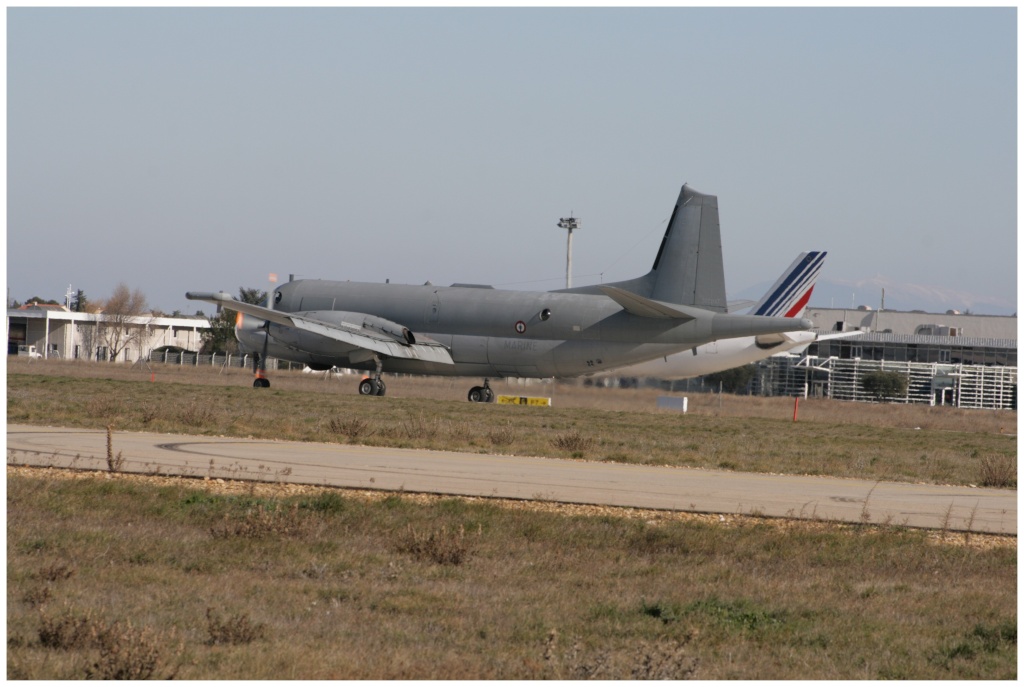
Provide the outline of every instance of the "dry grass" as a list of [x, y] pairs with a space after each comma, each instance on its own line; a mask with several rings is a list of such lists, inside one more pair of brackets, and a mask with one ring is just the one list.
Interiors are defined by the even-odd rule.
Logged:
[[[1016, 675], [1016, 547], [937, 543], [928, 533], [881, 526], [796, 525], [748, 518], [674, 519], [649, 513], [629, 518], [608, 509], [538, 511], [481, 500], [368, 495], [338, 490], [266, 484], [229, 491], [212, 481], [75, 472], [57, 480], [45, 470], [8, 470], [8, 679], [48, 679], [174, 677], [185, 679], [682, 679], [1014, 679]], [[241, 522], [261, 509], [293, 525], [267, 527], [261, 536], [221, 536], [222, 522]], [[50, 598], [34, 605], [24, 598], [41, 584], [51, 589]], [[458, 564], [430, 553], [431, 549], [461, 551]]]

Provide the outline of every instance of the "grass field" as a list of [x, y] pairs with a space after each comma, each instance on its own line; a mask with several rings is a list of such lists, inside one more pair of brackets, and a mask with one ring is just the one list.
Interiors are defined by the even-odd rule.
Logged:
[[924, 532], [885, 527], [800, 525], [738, 517], [726, 523], [627, 515], [542, 512], [485, 501], [260, 485], [227, 494], [200, 480], [74, 473], [8, 468], [8, 678], [175, 677], [183, 679], [500, 678], [1007, 679], [1016, 677], [1016, 547], [934, 543]]
[[[303, 487], [8, 467], [8, 678], [350, 679], [389, 678], [1006, 679], [1016, 679], [1016, 540], [883, 527], [693, 516]], [[153, 368], [153, 373], [106, 365], [8, 362], [8, 421], [31, 423], [451, 448], [461, 450], [958, 483], [982, 482], [988, 464], [1016, 465], [1015, 414], [808, 401], [794, 425], [791, 399], [692, 397], [690, 415], [653, 411], [657, 391], [589, 389], [566, 384], [529, 387], [529, 395], [553, 396], [555, 407], [542, 409], [468, 404], [463, 399], [467, 380], [389, 379], [389, 397], [358, 398], [353, 378], [340, 382], [278, 372], [271, 390], [252, 390], [245, 373]]]
[[554, 407], [542, 408], [471, 404], [463, 400], [467, 379], [389, 378], [387, 398], [356, 396], [354, 379], [326, 380], [297, 372], [278, 372], [270, 390], [252, 390], [247, 372], [155, 366], [152, 371], [124, 366], [36, 361], [10, 364], [7, 381], [9, 422], [282, 439], [426, 448], [793, 474], [829, 475], [877, 480], [1016, 487], [1016, 414], [1004, 411], [973, 411], [936, 407], [875, 405], [812, 399], [800, 403], [800, 421], [793, 423], [793, 399], [704, 395], [692, 395], [689, 414], [655, 410], [658, 390], [591, 389], [573, 384], [549, 384], [519, 387], [496, 382], [495, 391], [554, 397]]

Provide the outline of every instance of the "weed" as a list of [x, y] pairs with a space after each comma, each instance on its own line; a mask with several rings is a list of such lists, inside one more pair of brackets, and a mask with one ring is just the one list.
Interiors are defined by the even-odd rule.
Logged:
[[719, 600], [716, 596], [689, 604], [684, 610], [685, 613], [702, 615], [711, 618], [723, 626], [749, 632], [779, 625], [782, 618], [776, 613], [756, 608], [752, 603], [742, 600], [732, 602]]
[[661, 601], [648, 604], [645, 600], [641, 600], [640, 614], [661, 620], [665, 625], [676, 621], [680, 618], [680, 607], [676, 604]]
[[302, 500], [299, 504], [301, 508], [307, 509], [315, 512], [329, 514], [337, 514], [343, 512], [346, 508], [346, 501], [336, 491], [324, 491], [309, 499]]
[[[129, 622], [115, 623], [101, 630], [96, 639], [100, 654], [98, 659], [86, 672], [86, 679], [117, 680], [140, 680], [153, 678], [160, 664], [161, 654], [165, 647], [172, 646], [171, 641], [148, 628], [137, 629]], [[174, 679], [176, 668], [161, 679]], [[183, 649], [183, 644], [179, 643], [177, 647], [178, 655]]]
[[492, 446], [507, 446], [513, 443], [516, 437], [516, 433], [511, 423], [507, 423], [505, 426], [499, 427], [488, 432], [487, 436]]
[[435, 439], [441, 431], [439, 420], [435, 418], [428, 420], [422, 413], [407, 420], [402, 423], [402, 431], [407, 438], [414, 440], [425, 440], [427, 441]]
[[125, 415], [124, 403], [119, 399], [111, 397], [107, 395], [100, 395], [89, 400], [85, 405], [85, 412], [91, 417], [108, 420]]
[[699, 659], [688, 655], [685, 650], [692, 638], [696, 636], [696, 631], [693, 631], [682, 640], [664, 640], [650, 644], [645, 643], [638, 647], [633, 667], [629, 677], [634, 680], [681, 680], [694, 678], [699, 664]]
[[574, 638], [571, 648], [560, 654], [557, 650], [557, 630], [551, 630], [545, 639], [543, 655], [545, 672], [557, 679], [583, 680], [588, 679], [677, 680], [690, 679], [695, 676], [700, 660], [687, 654], [686, 647], [697, 634], [695, 629], [680, 639], [665, 639], [653, 643], [641, 642], [628, 652], [617, 652], [606, 649], [598, 649], [585, 652], [578, 638]]
[[206, 644], [213, 645], [223, 644], [232, 645], [248, 644], [265, 636], [265, 624], [253, 622], [247, 614], [236, 614], [222, 620], [210, 607], [206, 610], [208, 639]]
[[23, 601], [30, 606], [34, 607], [43, 605], [52, 598], [52, 588], [48, 585], [40, 585], [28, 588], [22, 597]]
[[181, 408], [178, 413], [178, 418], [180, 422], [188, 427], [197, 428], [201, 428], [215, 423], [216, 419], [216, 414], [210, 406], [205, 404], [201, 404], [193, 400]]
[[373, 434], [368, 420], [357, 417], [332, 417], [328, 423], [328, 428], [332, 433], [346, 436], [350, 441], [354, 442], [361, 436], [368, 436]]
[[458, 530], [449, 532], [446, 527], [427, 533], [420, 532], [410, 525], [399, 539], [396, 546], [399, 552], [408, 553], [418, 560], [428, 560], [441, 565], [459, 565], [465, 562], [471, 553], [470, 548], [466, 540], [464, 527], [460, 526]]
[[242, 515], [226, 513], [220, 523], [211, 527], [209, 532], [216, 538], [226, 538], [235, 537], [256, 539], [272, 535], [281, 536], [298, 536], [306, 530], [307, 521], [299, 514], [299, 504], [294, 503], [287, 509], [270, 508], [259, 502], [254, 508], [249, 508]]
[[999, 455], [989, 455], [980, 460], [980, 477], [979, 482], [980, 486], [998, 488], [1015, 488], [1017, 484], [1017, 468], [1015, 456]]
[[91, 612], [87, 611], [83, 614], [77, 614], [66, 608], [58, 617], [52, 617], [41, 613], [38, 635], [40, 645], [48, 649], [63, 650], [69, 650], [93, 647], [102, 629], [101, 625]]
[[576, 457], [580, 457], [594, 446], [595, 442], [593, 438], [584, 436], [577, 430], [573, 430], [568, 432], [557, 435], [551, 442], [556, 449], [562, 450], [571, 453]]
[[868, 492], [865, 498], [860, 516], [860, 521], [864, 524], [870, 523], [871, 517], [868, 508], [869, 501], [874, 491], [878, 486], [880, 482], [876, 482]]
[[54, 564], [41, 568], [38, 573], [39, 579], [48, 582], [55, 582], [69, 579], [75, 574], [75, 569], [63, 564]]
[[1004, 649], [1015, 653], [1017, 630], [1015, 622], [1007, 621], [995, 627], [991, 627], [979, 624], [961, 640], [937, 652], [931, 660], [949, 671], [954, 660], [972, 661], [981, 654], [992, 654]]
[[122, 469], [124, 462], [123, 454], [120, 450], [115, 458], [113, 453], [112, 440], [113, 425], [108, 425], [106, 437], [107, 441], [107, 464], [110, 472], [118, 472]]
[[157, 407], [153, 405], [147, 404], [139, 407], [139, 420], [143, 425], [147, 425], [159, 417], [160, 413]]

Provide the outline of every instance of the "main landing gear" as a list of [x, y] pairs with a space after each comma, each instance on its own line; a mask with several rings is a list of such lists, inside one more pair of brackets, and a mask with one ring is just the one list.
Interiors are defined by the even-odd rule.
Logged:
[[383, 380], [370, 378], [364, 378], [359, 382], [358, 390], [360, 395], [369, 395], [384, 396], [386, 392], [386, 386]]
[[489, 385], [489, 380], [485, 379], [483, 386], [475, 386], [470, 389], [468, 396], [468, 401], [476, 403], [490, 403], [494, 401], [494, 395]]
[[386, 392], [386, 386], [384, 382], [381, 378], [382, 370], [382, 358], [375, 355], [376, 370], [372, 378], [368, 377], [361, 380], [358, 387], [359, 395], [365, 395], [384, 396]]

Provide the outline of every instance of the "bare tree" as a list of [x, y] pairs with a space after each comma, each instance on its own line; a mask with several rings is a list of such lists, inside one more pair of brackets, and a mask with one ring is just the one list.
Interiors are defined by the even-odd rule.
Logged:
[[147, 299], [139, 289], [130, 290], [128, 286], [122, 282], [115, 287], [113, 294], [104, 304], [99, 337], [102, 342], [106, 344], [110, 361], [114, 361], [129, 345], [141, 343], [146, 334], [146, 330], [151, 318], [144, 318], [147, 313]]

